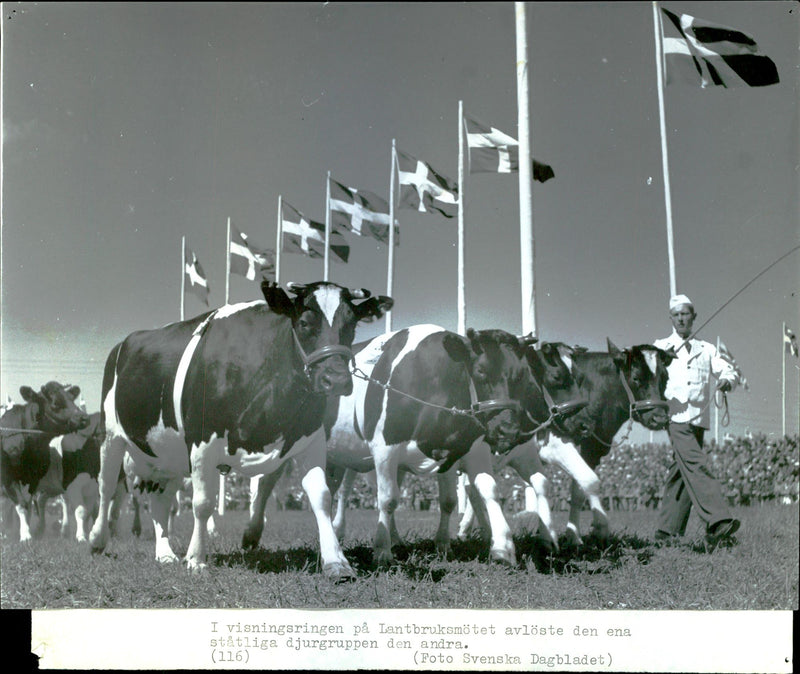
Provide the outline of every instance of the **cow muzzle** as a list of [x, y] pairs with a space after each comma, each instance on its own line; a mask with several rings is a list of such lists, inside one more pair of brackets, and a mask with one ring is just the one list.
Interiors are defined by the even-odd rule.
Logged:
[[643, 425], [650, 430], [663, 430], [668, 426], [669, 420], [669, 407], [666, 402], [646, 401], [642, 401], [631, 407], [631, 417]]
[[483, 415], [493, 413], [491, 417], [483, 422], [486, 429], [485, 439], [494, 453], [507, 453], [522, 441], [519, 407], [505, 406], [501, 409], [493, 408], [492, 412], [487, 412]]
[[293, 330], [295, 344], [303, 362], [305, 376], [309, 381], [315, 393], [321, 393], [327, 396], [334, 396], [349, 395], [353, 390], [352, 377], [348, 364], [354, 363], [354, 356], [351, 349], [345, 345], [337, 344], [326, 345], [315, 350], [308, 354], [303, 348], [295, 331]]

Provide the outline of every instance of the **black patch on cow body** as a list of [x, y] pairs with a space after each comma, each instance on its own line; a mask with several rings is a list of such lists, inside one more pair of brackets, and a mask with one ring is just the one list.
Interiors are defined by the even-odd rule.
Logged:
[[405, 356], [391, 374], [391, 387], [425, 402], [421, 403], [391, 390], [388, 391], [387, 409], [383, 435], [387, 445], [415, 440], [421, 452], [430, 457], [435, 450], [451, 450], [463, 456], [482, 432], [482, 428], [469, 417], [451, 412], [451, 408], [465, 410], [470, 408], [469, 389], [469, 375], [464, 364], [453, 360], [442, 343], [447, 332], [438, 332], [424, 338], [414, 351]]
[[100, 413], [95, 413], [90, 416], [90, 424], [86, 429], [66, 435], [62, 440], [62, 485], [65, 490], [80, 473], [88, 473], [90, 477], [97, 479], [100, 468], [100, 451], [102, 432]]
[[[0, 439], [0, 475], [4, 493], [15, 501], [13, 484], [29, 486], [29, 492], [33, 493], [48, 470], [51, 464], [49, 443], [55, 435], [51, 434], [19, 433], [3, 430]], [[36, 403], [29, 403], [25, 405], [13, 405], [0, 419], [0, 425], [4, 428], [38, 430], [28, 424], [32, 416], [29, 408]], [[19, 459], [12, 464], [9, 452], [14, 453]]]
[[385, 384], [392, 374], [392, 363], [406, 345], [409, 333], [408, 329], [403, 329], [394, 334], [384, 345], [380, 356], [370, 375], [372, 380], [368, 382], [364, 405], [364, 421], [363, 435], [368, 441], [373, 439], [377, 424], [382, 412], [383, 404], [384, 389], [373, 380]]

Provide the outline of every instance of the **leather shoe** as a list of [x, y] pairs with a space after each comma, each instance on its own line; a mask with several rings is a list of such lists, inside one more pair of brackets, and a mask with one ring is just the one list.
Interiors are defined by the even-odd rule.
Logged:
[[726, 519], [718, 522], [706, 532], [706, 541], [710, 552], [714, 550], [722, 541], [730, 539], [733, 535], [740, 528], [741, 522], [737, 519]]

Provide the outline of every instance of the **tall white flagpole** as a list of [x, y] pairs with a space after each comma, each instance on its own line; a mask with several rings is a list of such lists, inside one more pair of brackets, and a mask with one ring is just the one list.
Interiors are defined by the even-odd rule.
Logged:
[[657, 73], [657, 83], [659, 107], [659, 118], [662, 154], [662, 168], [664, 187], [669, 268], [670, 278], [670, 297], [677, 294], [672, 215], [668, 154], [666, 131], [664, 96], [663, 48], [661, 24], [658, 9], [658, 4], [655, 0], [652, 4], [653, 10], [654, 31]]
[[[719, 409], [715, 403], [714, 408], [715, 415], [714, 422], [714, 436], [716, 444], [719, 445]], [[716, 345], [717, 349], [717, 353], [719, 354], [721, 341], [718, 335]]]
[[278, 210], [276, 236], [276, 253], [275, 278], [276, 284], [280, 284], [281, 258], [282, 232], [282, 195], [279, 195], [278, 200]]
[[782, 325], [781, 342], [782, 364], [782, 436], [786, 436], [786, 340], [786, 324], [784, 320]]
[[330, 204], [330, 171], [328, 171], [326, 185], [326, 210], [325, 233], [324, 262], [324, 270], [323, 281], [329, 281], [329, 246], [331, 227]]
[[515, 2], [516, 26], [516, 54], [519, 156], [520, 224], [521, 307], [522, 313], [522, 334], [537, 333], [534, 262], [535, 258], [535, 248], [532, 211], [531, 154], [528, 69], [525, 2]]
[[225, 305], [229, 305], [230, 291], [230, 253], [231, 231], [231, 219], [229, 215], [227, 218], [227, 228], [226, 251], [226, 280], [225, 301]]
[[183, 321], [185, 314], [185, 281], [186, 271], [185, 267], [186, 251], [186, 237], [182, 235], [181, 266], [181, 282], [180, 289], [181, 287], [180, 304], [180, 320]]
[[[393, 293], [394, 259], [395, 235], [394, 227], [395, 211], [395, 200], [394, 195], [396, 175], [396, 143], [393, 137], [392, 142], [389, 200], [389, 244], [387, 275], [387, 296], [392, 297]], [[387, 333], [392, 331], [392, 313], [390, 309], [385, 315], [385, 330]]]
[[[231, 219], [228, 215], [227, 220], [226, 255], [226, 278], [225, 301], [226, 306], [230, 304], [230, 277], [231, 267], [230, 263], [231, 235]], [[226, 475], [220, 472], [219, 477], [219, 489], [217, 510], [220, 516], [224, 516], [226, 505]]]
[[463, 101], [459, 99], [459, 106], [458, 123], [459, 127], [458, 136], [459, 147], [458, 152], [458, 188], [459, 192], [458, 201], [458, 263], [457, 296], [457, 332], [462, 335], [466, 335], [466, 310], [465, 287], [465, 227], [464, 223], [465, 209], [464, 140]]

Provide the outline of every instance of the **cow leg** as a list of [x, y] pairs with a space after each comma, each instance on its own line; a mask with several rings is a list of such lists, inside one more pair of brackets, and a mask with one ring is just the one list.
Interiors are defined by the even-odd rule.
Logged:
[[100, 451], [101, 461], [101, 468], [98, 476], [99, 498], [98, 515], [90, 533], [89, 540], [92, 552], [97, 554], [103, 551], [108, 543], [110, 535], [109, 522], [110, 507], [116, 488], [125, 452], [126, 443], [124, 439], [108, 433]]
[[549, 502], [549, 483], [543, 472], [543, 465], [540, 457], [538, 445], [534, 440], [514, 450], [514, 456], [507, 462], [530, 487], [535, 495], [532, 526], [535, 533], [540, 533], [547, 547], [554, 551], [558, 549], [557, 537], [552, 520], [552, 515]]
[[373, 558], [375, 563], [380, 566], [392, 564], [394, 558], [391, 548], [391, 533], [393, 526], [392, 519], [399, 502], [399, 487], [397, 481], [398, 465], [397, 452], [391, 452], [389, 447], [383, 445], [372, 451], [376, 470], [378, 517], [378, 523], [373, 544]]
[[60, 534], [62, 538], [69, 538], [71, 530], [71, 510], [67, 495], [65, 492], [60, 498], [62, 509], [62, 516], [60, 528]]
[[162, 492], [156, 491], [149, 494], [150, 513], [153, 522], [155, 537], [155, 559], [160, 562], [167, 563], [180, 561], [171, 546], [169, 540], [169, 523], [170, 511], [179, 484], [173, 480], [169, 480]]
[[332, 494], [337, 494], [335, 515], [332, 522], [334, 530], [339, 540], [343, 541], [345, 536], [347, 503], [357, 474], [351, 469], [345, 469], [337, 466], [333, 466], [329, 464], [327, 470], [327, 481], [329, 489]]
[[[75, 510], [76, 528], [76, 540], [82, 543], [87, 541], [91, 525], [93, 515], [96, 510], [98, 497], [96, 481], [90, 478], [88, 474], [83, 474], [83, 481], [78, 499], [78, 504]], [[112, 514], [109, 524], [111, 528], [115, 528], [116, 520]], [[116, 493], [112, 505], [112, 513], [116, 503]], [[114, 527], [111, 526], [113, 522]]]
[[[127, 491], [124, 479], [120, 478], [117, 483], [109, 513], [109, 529], [112, 536], [117, 535], [119, 519], [123, 503], [124, 503], [127, 496]], [[98, 489], [95, 481], [93, 489], [95, 495], [92, 510], [93, 516], [97, 517], [97, 511], [98, 507], [97, 498]], [[139, 521], [139, 534], [141, 531], [141, 524]], [[138, 510], [136, 515], [138, 518]]]
[[0, 518], [2, 521], [2, 538], [13, 540], [18, 540], [17, 521], [14, 510], [14, 502], [4, 494], [0, 498]]
[[[498, 493], [496, 481], [493, 475], [490, 452], [487, 444], [479, 438], [462, 460], [471, 485], [473, 485], [480, 497], [480, 501], [485, 508], [491, 535], [490, 557], [494, 561], [510, 565], [516, 565], [516, 553], [510, 529], [498, 500]], [[472, 505], [477, 511], [476, 504]]]
[[259, 546], [263, 531], [265, 522], [266, 505], [273, 490], [284, 471], [287, 461], [273, 473], [256, 476], [250, 480], [250, 517], [242, 537], [242, 548], [247, 549], [255, 549]]
[[457, 484], [458, 475], [456, 470], [453, 468], [447, 472], [437, 474], [437, 479], [439, 490], [439, 507], [440, 511], [439, 526], [434, 540], [438, 554], [446, 559], [450, 552], [450, 520], [453, 512], [456, 508], [458, 503]]
[[186, 561], [188, 569], [192, 571], [204, 571], [207, 567], [207, 556], [209, 544], [208, 527], [208, 521], [217, 506], [219, 482], [217, 466], [220, 462], [221, 454], [211, 446], [204, 444], [192, 448], [190, 457], [193, 492], [192, 501], [192, 507], [194, 519], [192, 536], [186, 554]]
[[593, 533], [602, 540], [607, 540], [609, 533], [608, 516], [602, 505], [600, 494], [600, 482], [598, 476], [582, 457], [574, 444], [565, 442], [552, 434], [547, 444], [541, 447], [540, 453], [542, 460], [561, 466], [572, 478], [569, 520], [567, 527], [568, 542], [579, 545], [581, 541], [579, 524], [582, 507], [586, 497], [588, 497], [593, 517]]
[[325, 472], [327, 449], [324, 430], [320, 428], [315, 434], [306, 450], [297, 456], [296, 463], [302, 477], [301, 483], [309, 499], [309, 503], [317, 522], [320, 542], [320, 554], [323, 565], [322, 570], [324, 575], [332, 581], [337, 582], [354, 579], [356, 575], [346, 558], [334, 530], [331, 518], [331, 494], [327, 485]]
[[467, 491], [470, 487], [465, 485], [464, 489], [465, 489], [466, 500], [463, 514], [460, 520], [457, 536], [460, 540], [464, 540], [468, 538], [470, 528], [475, 524], [475, 511], [472, 505], [472, 502]]
[[37, 517], [35, 525], [32, 528], [32, 536], [35, 538], [41, 538], [45, 535], [46, 521], [46, 508], [47, 504], [50, 499], [49, 495], [42, 492], [40, 492], [33, 497], [32, 501]]
[[28, 492], [28, 488], [15, 484], [12, 489], [12, 498], [19, 521], [19, 542], [27, 542], [32, 539], [31, 524], [32, 498]]

